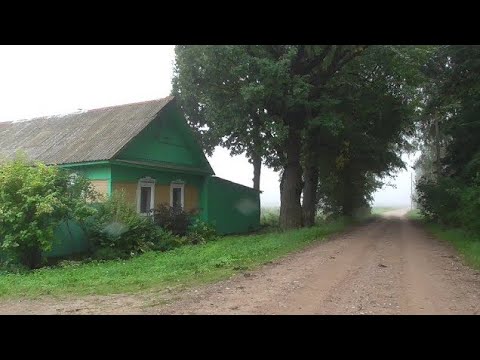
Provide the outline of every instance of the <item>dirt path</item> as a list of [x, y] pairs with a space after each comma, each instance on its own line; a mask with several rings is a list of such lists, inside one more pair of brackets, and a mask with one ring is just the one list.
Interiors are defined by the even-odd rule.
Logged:
[[324, 243], [316, 244], [305, 250], [268, 265], [255, 272], [242, 274], [226, 281], [181, 292], [153, 292], [141, 294], [88, 297], [58, 301], [51, 299], [0, 302], [0, 313], [68, 313], [83, 314], [94, 313], [187, 314], [478, 314], [480, 310], [480, 273], [464, 266], [454, 250], [448, 245], [430, 237], [421, 229], [400, 216], [406, 211], [395, 210], [388, 213], [384, 217]]

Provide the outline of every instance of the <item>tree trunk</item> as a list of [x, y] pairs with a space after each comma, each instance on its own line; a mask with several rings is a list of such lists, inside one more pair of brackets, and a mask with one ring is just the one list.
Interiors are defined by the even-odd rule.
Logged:
[[[303, 214], [303, 226], [310, 227], [315, 224], [315, 220], [317, 201], [317, 192], [319, 173], [318, 164], [319, 152], [317, 144], [319, 133], [318, 127], [313, 127], [311, 125], [306, 134], [303, 158], [304, 160], [304, 169], [303, 176], [304, 180], [303, 195], [303, 202], [302, 206]], [[311, 107], [307, 107], [306, 111], [307, 121], [310, 123], [312, 119]]]
[[353, 208], [353, 186], [348, 169], [345, 169], [343, 180], [343, 193], [342, 210], [342, 214], [343, 216], [352, 217], [354, 209]]
[[286, 143], [286, 152], [287, 162], [282, 176], [281, 193], [280, 222], [280, 227], [283, 229], [290, 229], [302, 227], [302, 210], [300, 202], [300, 198], [302, 190], [302, 170], [300, 161], [301, 149], [301, 138], [300, 129], [294, 124], [289, 125], [288, 137]]
[[253, 166], [254, 168], [253, 187], [256, 190], [260, 190], [260, 181], [261, 169], [262, 161], [261, 157], [256, 154], [255, 153], [252, 157]]
[[318, 167], [314, 166], [307, 166], [304, 172], [304, 176], [305, 182], [303, 186], [303, 225], [306, 226], [311, 226], [315, 225], [315, 215], [317, 211], [317, 197], [318, 175]]
[[315, 220], [317, 201], [317, 192], [318, 180], [319, 174], [318, 167], [314, 166], [306, 166], [304, 173], [303, 203], [303, 225], [307, 227], [311, 227], [315, 224]]
[[256, 109], [251, 113], [253, 125], [252, 132], [253, 140], [253, 144], [252, 161], [254, 169], [253, 188], [260, 191], [260, 179], [261, 171], [262, 159], [260, 155], [262, 146], [260, 134], [260, 118], [259, 111], [260, 110]]
[[439, 179], [440, 177], [441, 172], [440, 151], [440, 136], [438, 119], [438, 115], [435, 115], [434, 121], [435, 131], [435, 166], [436, 178]]

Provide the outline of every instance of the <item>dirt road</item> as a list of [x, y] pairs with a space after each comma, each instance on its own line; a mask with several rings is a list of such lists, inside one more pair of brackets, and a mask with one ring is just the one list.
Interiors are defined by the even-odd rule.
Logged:
[[0, 302], [0, 313], [130, 313], [153, 314], [478, 314], [480, 310], [480, 273], [465, 266], [452, 248], [448, 245], [427, 235], [423, 230], [401, 216], [405, 212], [396, 210], [385, 214], [384, 218], [370, 223], [323, 243], [319, 243], [251, 273], [245, 273], [223, 282], [174, 294], [153, 293], [91, 297], [61, 301], [45, 300]]

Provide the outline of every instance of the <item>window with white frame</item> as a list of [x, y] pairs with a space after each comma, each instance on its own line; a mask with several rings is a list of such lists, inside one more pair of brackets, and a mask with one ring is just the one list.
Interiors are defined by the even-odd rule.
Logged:
[[184, 209], [184, 188], [185, 184], [183, 183], [171, 183], [170, 190], [170, 206], [175, 207], [179, 207], [183, 209]]
[[139, 180], [137, 191], [137, 211], [141, 214], [149, 214], [151, 209], [155, 207], [154, 203], [155, 193], [155, 179], [148, 177]]

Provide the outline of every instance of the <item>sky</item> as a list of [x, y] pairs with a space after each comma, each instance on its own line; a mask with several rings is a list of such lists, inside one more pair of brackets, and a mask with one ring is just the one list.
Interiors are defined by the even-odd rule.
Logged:
[[[0, 122], [24, 119], [40, 116], [74, 112], [80, 109], [84, 110], [162, 98], [170, 94], [174, 60], [174, 45], [0, 45]], [[252, 187], [253, 168], [244, 156], [230, 156], [227, 149], [217, 148], [212, 157], [208, 158], [217, 176]], [[405, 171], [399, 172], [395, 178], [388, 181], [395, 187], [387, 186], [375, 193], [373, 206], [410, 206], [410, 175], [413, 169], [409, 168]], [[261, 198], [262, 206], [280, 206], [279, 186], [279, 174], [268, 168], [262, 166], [261, 183]], [[404, 156], [411, 166], [414, 159]]]

